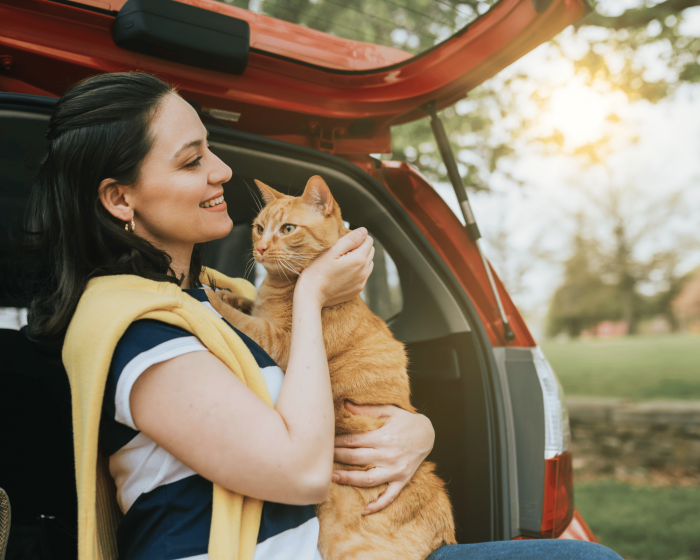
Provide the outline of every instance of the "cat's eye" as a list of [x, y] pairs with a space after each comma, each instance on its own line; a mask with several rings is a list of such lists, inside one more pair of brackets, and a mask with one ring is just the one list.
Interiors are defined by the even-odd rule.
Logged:
[[282, 226], [281, 230], [283, 234], [290, 234], [296, 230], [297, 226], [292, 224], [286, 224]]
[[264, 227], [261, 225], [259, 224], [255, 227], [257, 227], [257, 233], [261, 235], [262, 235], [263, 231], [264, 231]]

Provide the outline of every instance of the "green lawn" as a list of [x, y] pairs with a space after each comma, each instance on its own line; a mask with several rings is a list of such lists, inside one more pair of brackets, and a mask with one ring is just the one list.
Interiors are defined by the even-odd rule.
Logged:
[[614, 550], [624, 558], [639, 560], [694, 560], [700, 558], [700, 487], [683, 488], [675, 487], [654, 488], [647, 486], [632, 485], [610, 480], [600, 480], [592, 482], [580, 483], [575, 485], [575, 502], [583, 517], [601, 542]]
[[592, 339], [581, 341], [558, 342], [553, 340], [547, 341], [541, 345], [554, 370], [557, 374], [567, 395], [578, 395], [624, 397], [638, 400], [653, 399], [700, 399], [700, 334], [667, 334], [651, 336], [631, 336], [604, 340]]

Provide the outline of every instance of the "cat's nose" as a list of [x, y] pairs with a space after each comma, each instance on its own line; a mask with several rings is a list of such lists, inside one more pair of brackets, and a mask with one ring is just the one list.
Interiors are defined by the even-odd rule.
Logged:
[[257, 251], [261, 254], [259, 255], [263, 256], [265, 251], [267, 248], [267, 247], [261, 244], [257, 246]]

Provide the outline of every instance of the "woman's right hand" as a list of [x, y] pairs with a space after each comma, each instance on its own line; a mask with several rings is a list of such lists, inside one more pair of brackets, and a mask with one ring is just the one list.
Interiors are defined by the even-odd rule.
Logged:
[[374, 253], [373, 240], [368, 234], [366, 228], [362, 227], [350, 232], [338, 240], [334, 245], [321, 255], [308, 267], [302, 273], [297, 284], [297, 293], [301, 290], [307, 291], [316, 297], [321, 307], [333, 306], [350, 300], [356, 296], [362, 291], [373, 268], [373, 259]]

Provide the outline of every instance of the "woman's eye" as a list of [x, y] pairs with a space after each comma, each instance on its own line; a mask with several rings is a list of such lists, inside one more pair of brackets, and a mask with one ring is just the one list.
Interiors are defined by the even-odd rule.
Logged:
[[264, 229], [262, 225], [257, 225], [257, 233], [261, 235], [263, 233]]
[[199, 164], [200, 166], [200, 161], [202, 158], [202, 156], [198, 156], [191, 162], [185, 165], [186, 168], [193, 168], [198, 166]]
[[285, 224], [282, 228], [282, 232], [285, 234], [289, 234], [296, 230], [294, 229], [298, 226], [290, 224]]

